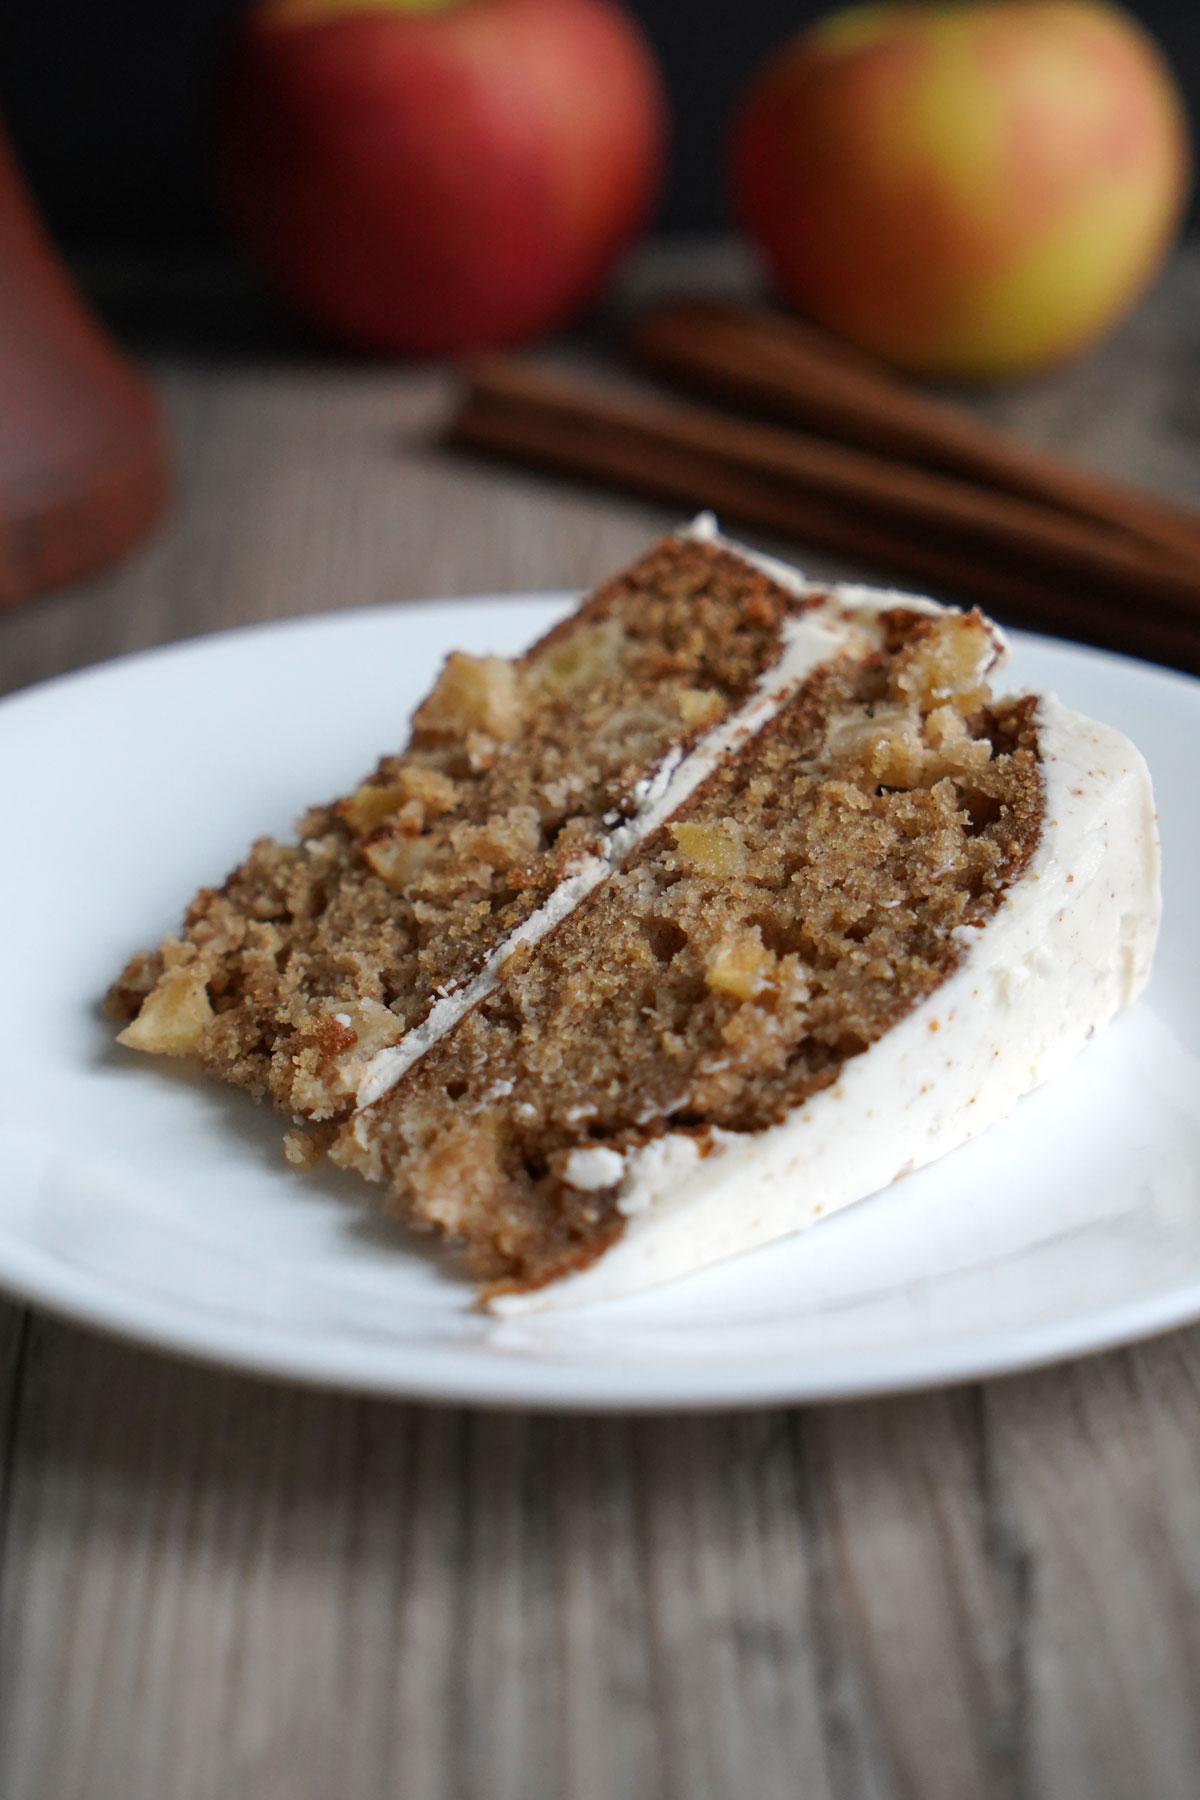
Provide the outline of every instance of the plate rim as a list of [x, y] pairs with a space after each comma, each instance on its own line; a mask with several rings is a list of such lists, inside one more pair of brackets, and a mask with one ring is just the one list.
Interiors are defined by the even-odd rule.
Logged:
[[[361, 1368], [353, 1351], [321, 1366], [301, 1353], [304, 1340], [263, 1331], [264, 1344], [255, 1345], [256, 1330], [239, 1322], [222, 1324], [218, 1348], [202, 1326], [194, 1331], [159, 1320], [169, 1305], [134, 1295], [117, 1302], [117, 1285], [97, 1282], [97, 1297], [69, 1293], [72, 1282], [38, 1277], [35, 1265], [70, 1271], [71, 1266], [22, 1245], [33, 1273], [15, 1271], [10, 1246], [0, 1245], [0, 1286], [11, 1300], [36, 1307], [64, 1323], [202, 1366], [273, 1381], [296, 1383], [314, 1391], [367, 1395], [407, 1402], [468, 1406], [485, 1410], [612, 1414], [721, 1411], [846, 1402], [974, 1384], [1017, 1375], [1144, 1342], [1200, 1320], [1200, 1277], [1187, 1288], [1106, 1310], [1107, 1328], [1098, 1332], [1089, 1314], [1021, 1328], [1026, 1350], [1011, 1354], [1012, 1333], [1002, 1328], [951, 1341], [960, 1354], [951, 1367], [938, 1359], [941, 1340], [934, 1340], [923, 1353], [909, 1354], [890, 1347], [854, 1356], [840, 1349], [835, 1360], [848, 1373], [831, 1381], [797, 1359], [785, 1369], [781, 1357], [679, 1363], [677, 1382], [667, 1369], [656, 1372], [657, 1388], [647, 1383], [640, 1364], [587, 1364], [546, 1357], [519, 1359], [473, 1349], [392, 1352], [400, 1360], [430, 1365], [411, 1379], [370, 1367], [371, 1352], [364, 1350]], [[489, 1380], [491, 1370], [519, 1371], [519, 1381]], [[184, 1321], [210, 1315], [183, 1313]]]
[[[703, 1411], [842, 1401], [996, 1379], [1148, 1339], [1200, 1319], [1200, 1278], [1112, 1305], [1018, 1327], [1005, 1326], [907, 1345], [835, 1353], [833, 1379], [819, 1358], [772, 1356], [659, 1363], [581, 1360], [566, 1346], [562, 1357], [519, 1355], [469, 1343], [415, 1345], [352, 1339], [325, 1328], [306, 1337], [264, 1321], [261, 1325], [144, 1293], [14, 1236], [0, 1228], [0, 1287], [15, 1303], [36, 1306], [62, 1321], [200, 1364], [316, 1389], [490, 1409], [606, 1413]], [[501, 604], [562, 608], [575, 597], [573, 590], [522, 590], [374, 604], [230, 626], [125, 653], [21, 687], [0, 698], [0, 725], [80, 684], [102, 684], [136, 669], [276, 637], [343, 628], [352, 631], [438, 613], [486, 612]], [[1135, 677], [1164, 683], [1197, 702], [1200, 678], [1108, 650], [1023, 631], [1010, 631], [1013, 648], [1052, 653]]]

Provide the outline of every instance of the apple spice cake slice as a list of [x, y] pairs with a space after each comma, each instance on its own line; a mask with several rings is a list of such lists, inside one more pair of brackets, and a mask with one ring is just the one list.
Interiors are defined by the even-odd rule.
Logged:
[[380, 1184], [407, 1220], [457, 1241], [495, 1305], [537, 1304], [611, 1294], [666, 1278], [795, 1229], [963, 1141], [1055, 1069], [1145, 983], [1157, 924], [1157, 848], [1145, 765], [1125, 739], [1039, 696], [994, 701], [987, 682], [1003, 642], [982, 616], [865, 589], [809, 587], [785, 570], [726, 544], [705, 523], [660, 544], [515, 663], [454, 655], [415, 716], [409, 749], [385, 759], [355, 793], [307, 815], [297, 845], [260, 842], [222, 888], [196, 897], [181, 935], [131, 962], [111, 994], [132, 1048], [198, 1056], [207, 1072], [270, 1097], [312, 1132], [288, 1134], [294, 1161], [318, 1152]]

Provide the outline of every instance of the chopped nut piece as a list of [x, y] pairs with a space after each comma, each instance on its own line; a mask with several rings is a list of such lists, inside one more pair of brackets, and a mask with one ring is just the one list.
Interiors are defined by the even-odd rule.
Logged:
[[740, 1001], [750, 1001], [771, 984], [778, 958], [763, 944], [760, 931], [756, 927], [735, 937], [725, 939], [708, 959], [705, 976], [707, 986], [714, 991], [727, 994]]
[[996, 648], [991, 631], [977, 611], [965, 616], [953, 615], [937, 619], [930, 630], [902, 649], [894, 659], [889, 685], [896, 698], [915, 698], [924, 714], [950, 703], [966, 717], [977, 710], [987, 697], [987, 674], [996, 659]]
[[447, 659], [435, 688], [413, 716], [414, 733], [464, 740], [471, 731], [484, 734], [502, 742], [512, 739], [520, 722], [520, 703], [516, 665], [504, 659], [492, 656], [476, 657], [455, 651]]
[[420, 830], [427, 819], [443, 816], [455, 807], [458, 797], [456, 783], [440, 771], [420, 764], [399, 767], [393, 778], [385, 782], [375, 781], [364, 783], [347, 799], [338, 803], [335, 809], [357, 834], [366, 834], [397, 813], [404, 812], [416, 821], [413, 830]]
[[714, 689], [687, 688], [679, 694], [679, 711], [682, 722], [689, 727], [713, 720], [720, 714], [723, 704], [721, 695]]
[[881, 704], [873, 713], [859, 713], [837, 721], [828, 734], [827, 750], [830, 755], [845, 759], [846, 772], [880, 786], [906, 788], [920, 785], [926, 753], [917, 724], [909, 711]]
[[431, 840], [419, 837], [401, 836], [382, 836], [364, 846], [362, 854], [369, 865], [395, 892], [404, 892], [427, 870], [433, 859], [434, 848]]
[[724, 879], [740, 874], [745, 866], [745, 848], [737, 834], [737, 827], [731, 820], [706, 823], [686, 822], [670, 825], [679, 855], [690, 869], [702, 874]]
[[117, 1041], [130, 1048], [152, 1054], [182, 1056], [195, 1051], [205, 1028], [214, 1017], [202, 971], [193, 964], [167, 969], [144, 1002], [138, 1015], [118, 1036]]
[[393, 784], [383, 786], [368, 783], [359, 787], [354, 794], [340, 804], [338, 809], [356, 832], [365, 833], [374, 829], [387, 817], [403, 805], [407, 797], [401, 786]]
[[605, 620], [596, 625], [579, 630], [549, 649], [538, 661], [535, 672], [538, 680], [549, 689], [567, 690], [586, 684], [594, 685], [614, 673], [619, 665], [624, 635], [617, 620]]

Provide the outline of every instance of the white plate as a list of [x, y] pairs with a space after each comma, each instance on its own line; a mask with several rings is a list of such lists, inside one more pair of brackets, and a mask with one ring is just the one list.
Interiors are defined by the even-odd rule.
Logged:
[[343, 791], [404, 733], [407, 716], [448, 647], [515, 651], [565, 604], [541, 596], [373, 610], [210, 637], [54, 682], [0, 704], [0, 796], [11, 868], [0, 899], [0, 1176], [0, 1281], [10, 1292], [90, 1324], [242, 1368], [397, 1395], [568, 1408], [710, 1406], [863, 1394], [991, 1374], [1113, 1344], [1200, 1317], [1200, 884], [1192, 751], [1200, 736], [1200, 683], [1102, 654], [1019, 637], [1012, 681], [1053, 687], [1070, 704], [1124, 728], [1148, 755], [1158, 793], [1166, 862], [1166, 924], [1149, 996], [1000, 1128], [808, 1234], [633, 1300], [520, 1321], [489, 1321], [444, 1262], [379, 1220], [361, 1183], [328, 1171], [299, 1176], [282, 1161], [279, 1118], [241, 1096], [116, 1048], [96, 1003], [128, 954], [174, 925], [194, 887], [220, 878], [258, 833], [283, 831], [308, 802]]

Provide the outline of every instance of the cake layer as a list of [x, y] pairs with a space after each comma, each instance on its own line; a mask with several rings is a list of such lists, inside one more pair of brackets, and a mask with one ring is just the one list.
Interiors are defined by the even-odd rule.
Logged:
[[474, 1272], [496, 1284], [539, 1285], [595, 1258], [626, 1229], [620, 1199], [627, 1165], [658, 1138], [681, 1128], [705, 1156], [718, 1132], [757, 1135], [836, 1081], [845, 1062], [864, 1054], [958, 966], [963, 927], [982, 925], [1034, 852], [1041, 823], [1041, 786], [1029, 702], [988, 710], [986, 674], [997, 653], [992, 633], [979, 616], [863, 606], [836, 653], [813, 669], [770, 719], [719, 762], [532, 952], [517, 946], [496, 982], [337, 1136], [333, 1158], [387, 1185], [394, 1205], [466, 1242]]
[[787, 632], [801, 624], [810, 598], [702, 535], [666, 539], [517, 661], [452, 655], [416, 716], [408, 749], [385, 759], [353, 794], [308, 813], [297, 844], [262, 840], [219, 889], [203, 890], [192, 903], [181, 935], [132, 960], [110, 996], [116, 1015], [132, 1021], [122, 1039], [134, 1049], [198, 1055], [209, 1074], [271, 1097], [295, 1117], [321, 1121], [350, 1111], [367, 1059], [419, 1026], [445, 993], [460, 988], [547, 903], [569, 872], [591, 866], [626, 820], [645, 808], [656, 773], [746, 704], [787, 654]]
[[686, 1274], [803, 1229], [955, 1149], [1009, 1114], [1023, 1096], [1065, 1068], [1092, 1036], [1141, 993], [1149, 977], [1160, 917], [1158, 842], [1150, 780], [1142, 757], [1123, 735], [1042, 697], [1033, 718], [1044, 790], [1044, 822], [1034, 855], [986, 925], [959, 928], [960, 959], [954, 972], [866, 1054], [847, 1060], [835, 1081], [771, 1127], [751, 1134], [716, 1130], [702, 1143], [690, 1133], [668, 1132], [622, 1161], [611, 1249], [591, 1266], [550, 1285], [497, 1297], [492, 1304], [503, 1312], [582, 1304], [627, 1294]]

